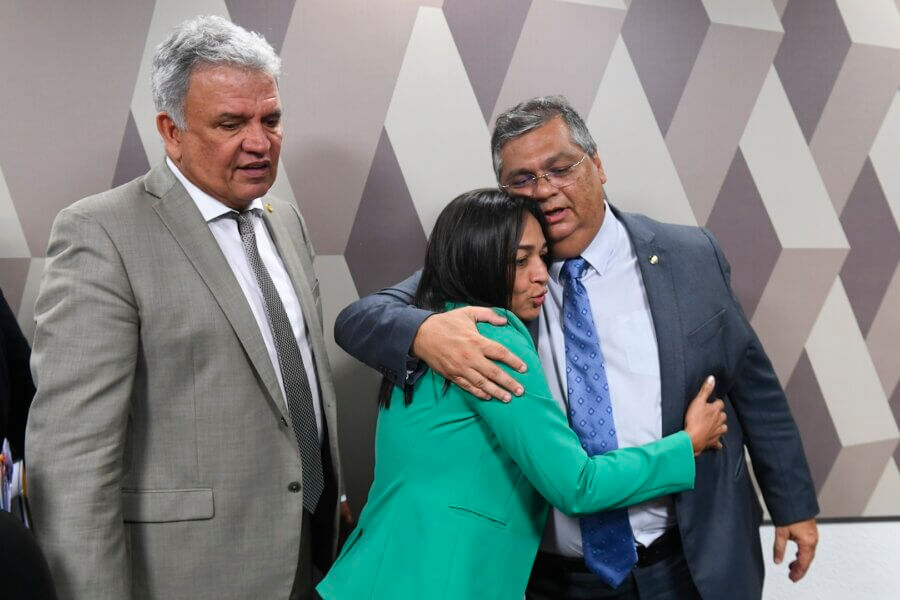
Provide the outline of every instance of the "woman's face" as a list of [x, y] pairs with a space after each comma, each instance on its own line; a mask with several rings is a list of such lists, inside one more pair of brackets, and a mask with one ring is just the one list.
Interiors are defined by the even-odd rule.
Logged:
[[510, 310], [524, 321], [529, 321], [534, 319], [538, 316], [547, 292], [548, 271], [544, 259], [548, 252], [548, 247], [537, 219], [527, 212], [524, 217], [523, 233], [516, 252], [515, 277], [511, 301]]

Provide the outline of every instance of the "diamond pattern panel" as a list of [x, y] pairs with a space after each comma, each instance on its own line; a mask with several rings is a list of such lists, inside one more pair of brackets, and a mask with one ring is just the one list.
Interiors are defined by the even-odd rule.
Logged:
[[[403, 279], [422, 266], [426, 237], [416, 213], [401, 170], [388, 137], [385, 131], [379, 142], [345, 253], [346, 260], [359, 294], [365, 295]], [[384, 265], [385, 257], [391, 257], [388, 265]]]
[[[704, 225], [710, 213], [770, 67], [772, 59], [781, 39], [781, 32], [713, 23], [709, 28], [666, 136], [666, 142], [698, 222]], [[736, 63], [741, 63], [741, 69], [733, 68]]]
[[[500, 112], [529, 97], [550, 94], [563, 94], [582, 115], [586, 114], [604, 75], [604, 68], [617, 41], [626, 12], [616, 8], [550, 0], [533, 0], [509, 68], [505, 77], [492, 119]], [[561, 50], [557, 53], [548, 51], [548, 40], [555, 40]]]
[[733, 277], [733, 286], [747, 315], [752, 317], [781, 252], [781, 246], [745, 161], [742, 152], [738, 149], [707, 225], [716, 236], [727, 256], [733, 271], [740, 277]]
[[893, 275], [896, 266], [900, 260], [900, 235], [870, 161], [867, 159], [841, 216], [841, 221], [851, 248], [841, 271], [841, 277], [863, 335], [867, 335]]
[[[485, 120], [489, 120], [494, 110], [498, 96], [531, 4], [533, 0], [446, 0], [443, 4], [443, 11], [476, 96]], [[483, 50], [487, 39], [491, 40], [492, 52], [486, 54]]]
[[234, 22], [251, 31], [257, 32], [265, 36], [277, 52], [281, 51], [289, 22], [294, 8], [295, 0], [224, 0], [231, 18]]
[[[900, 517], [900, 266], [900, 92], [900, 12], [897, 0], [672, 0], [384, 0], [378, 3], [355, 0], [139, 0], [129, 3], [15, 3], [0, 22], [0, 108], [9, 117], [0, 123], [0, 284], [30, 337], [50, 224], [59, 210], [77, 199], [134, 178], [163, 157], [148, 82], [152, 50], [176, 23], [194, 14], [220, 14], [265, 34], [284, 57], [281, 86], [286, 132], [279, 178], [272, 192], [299, 205], [312, 232], [328, 333], [339, 310], [360, 295], [397, 280], [418, 266], [435, 216], [451, 198], [467, 189], [494, 184], [488, 145], [491, 121], [498, 112], [532, 95], [564, 93], [584, 117], [597, 141], [612, 203], [662, 220], [711, 228], [732, 262], [732, 283], [787, 389], [804, 440], [826, 517]], [[342, 409], [342, 440], [351, 501], [359, 509], [370, 481], [375, 410], [359, 406], [374, 397], [378, 379], [327, 340]]]
[[709, 18], [700, 0], [673, 0], [666, 2], [656, 2], [652, 0], [632, 0], [621, 34], [625, 42], [662, 134], [666, 134], [709, 26]]
[[133, 115], [129, 110], [129, 115], [118, 156], [116, 167], [111, 187], [116, 187], [146, 173], [150, 167]]
[[791, 0], [785, 9], [782, 19], [785, 34], [774, 63], [781, 78], [785, 83], [784, 88], [807, 142], [811, 139], [828, 98], [851, 44], [850, 39], [835, 0]]
[[805, 414], [805, 419], [797, 423], [802, 437], [812, 476], [817, 492], [821, 490], [842, 448], [841, 442], [818, 383], [807, 354], [804, 351], [785, 389], [793, 414]]

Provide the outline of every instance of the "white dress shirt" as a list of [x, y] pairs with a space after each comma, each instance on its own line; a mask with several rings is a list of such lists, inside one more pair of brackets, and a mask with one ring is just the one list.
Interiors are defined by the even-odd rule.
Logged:
[[[635, 254], [626, 230], [607, 205], [602, 226], [582, 256], [589, 264], [581, 280], [589, 295], [593, 317], [606, 367], [619, 447], [637, 446], [660, 439], [662, 424], [660, 372], [656, 336], [645, 290]], [[559, 261], [551, 265], [548, 298], [539, 318], [538, 350], [551, 393], [566, 414], [566, 359], [561, 311], [563, 290], [559, 277], [563, 262]], [[636, 541], [647, 545], [675, 523], [671, 495], [629, 507], [629, 518]], [[544, 551], [578, 558], [583, 555], [579, 520], [568, 517], [554, 508], [548, 521], [541, 547]]]
[[[278, 356], [265, 308], [265, 300], [244, 249], [239, 233], [237, 221], [227, 215], [237, 212], [223, 204], [197, 187], [184, 176], [168, 156], [165, 161], [173, 173], [185, 188], [207, 223], [247, 300], [261, 334], [274, 369], [286, 408], [289, 412]], [[321, 401], [312, 352], [307, 336], [307, 329], [299, 300], [262, 217], [262, 199], [255, 199], [248, 208], [253, 213], [253, 222], [258, 251], [284, 306], [298, 344], [311, 390], [316, 421], [320, 442], [323, 434]]]

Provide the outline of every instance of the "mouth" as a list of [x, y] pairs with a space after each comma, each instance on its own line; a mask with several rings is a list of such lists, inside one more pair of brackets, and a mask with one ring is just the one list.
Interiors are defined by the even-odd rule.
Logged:
[[262, 177], [268, 175], [271, 167], [270, 161], [256, 161], [237, 167], [237, 169], [251, 178]]
[[557, 223], [564, 219], [568, 211], [568, 209], [564, 207], [560, 207], [544, 211], [544, 215], [548, 224], [552, 225]]
[[532, 302], [535, 307], [540, 307], [544, 303], [546, 296], [546, 290], [540, 294], [532, 297]]

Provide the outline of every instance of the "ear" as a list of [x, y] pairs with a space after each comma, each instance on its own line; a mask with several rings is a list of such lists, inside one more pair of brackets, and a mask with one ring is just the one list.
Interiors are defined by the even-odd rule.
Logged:
[[158, 131], [162, 137], [167, 155], [174, 161], [179, 161], [182, 153], [181, 148], [182, 136], [182, 132], [171, 117], [165, 112], [159, 112], [156, 117], [156, 124]]
[[602, 163], [599, 157], [599, 153], [595, 151], [594, 155], [591, 157], [591, 161], [596, 167], [600, 177], [601, 183], [605, 184], [607, 180], [607, 177], [603, 168]]

